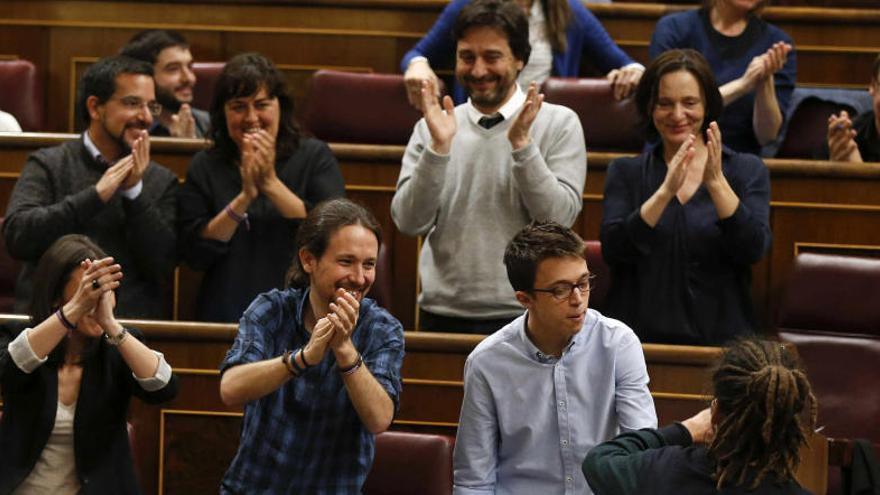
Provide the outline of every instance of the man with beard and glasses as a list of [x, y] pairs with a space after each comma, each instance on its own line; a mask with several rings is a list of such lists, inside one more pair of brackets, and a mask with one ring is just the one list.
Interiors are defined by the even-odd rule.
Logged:
[[464, 393], [454, 456], [454, 495], [576, 494], [583, 495], [591, 493], [579, 467], [589, 449], [623, 431], [656, 427], [657, 421], [642, 348], [636, 334], [626, 325], [588, 308], [592, 277], [586, 262], [584, 241], [572, 230], [552, 222], [534, 222], [517, 233], [504, 251], [503, 262], [516, 299], [526, 311], [514, 321], [481, 342], [470, 354], [464, 368]]
[[420, 295], [420, 327], [427, 330], [489, 333], [509, 322], [520, 313], [497, 255], [516, 232], [533, 219], [552, 220], [570, 227], [582, 208], [582, 194], [586, 173], [586, 152], [583, 132], [577, 115], [571, 109], [546, 103], [533, 82], [525, 94], [515, 81], [530, 55], [528, 20], [516, 2], [501, 0], [478, 0], [464, 7], [453, 28], [457, 43], [455, 75], [471, 96], [467, 103], [454, 107], [450, 97], [444, 97], [441, 108], [430, 80], [422, 87], [424, 118], [418, 122], [407, 146], [391, 210], [395, 224], [405, 234], [425, 236], [419, 262], [422, 291]]
[[364, 297], [374, 280], [381, 233], [378, 222], [368, 210], [344, 198], [325, 201], [310, 211], [297, 232], [297, 250], [288, 274], [290, 288], [266, 292], [257, 297], [241, 318], [237, 337], [221, 365], [220, 396], [230, 406], [245, 405], [239, 448], [221, 483], [220, 494], [285, 493], [320, 495], [359, 494], [373, 460], [375, 435], [387, 429], [396, 411], [401, 389], [400, 370], [404, 353], [403, 329], [401, 323], [370, 299]]
[[25, 262], [16, 285], [16, 313], [27, 313], [36, 262], [50, 245], [61, 236], [74, 233], [86, 235], [103, 247], [116, 262], [126, 267], [125, 279], [117, 295], [118, 314], [124, 317], [162, 319], [171, 317], [169, 300], [172, 273], [175, 265], [177, 176], [150, 159], [149, 128], [161, 109], [155, 98], [152, 66], [128, 57], [117, 56], [99, 60], [86, 70], [79, 85], [77, 104], [87, 128], [80, 138], [34, 152], [28, 158], [9, 200], [2, 232], [10, 255]]
[[191, 138], [204, 138], [208, 133], [210, 118], [208, 112], [191, 107], [196, 76], [193, 70], [193, 59], [188, 42], [181, 34], [172, 30], [152, 29], [136, 33], [121, 50], [119, 54], [142, 60], [153, 65], [157, 100], [162, 106], [162, 112], [158, 115], [149, 131], [151, 136], [165, 136]]

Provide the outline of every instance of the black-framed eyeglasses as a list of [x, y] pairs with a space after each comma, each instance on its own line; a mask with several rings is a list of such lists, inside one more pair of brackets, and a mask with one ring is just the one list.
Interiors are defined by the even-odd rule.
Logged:
[[531, 292], [541, 292], [550, 294], [555, 299], [558, 301], [563, 301], [569, 299], [577, 289], [580, 296], [588, 293], [591, 291], [595, 275], [591, 274], [585, 281], [575, 284], [565, 283], [561, 283], [548, 288], [533, 288]]
[[157, 117], [161, 114], [163, 106], [155, 100], [146, 102], [141, 98], [134, 96], [126, 96], [121, 98], [113, 97], [109, 99], [117, 99], [127, 110], [134, 111], [138, 111], [145, 106], [153, 117]]

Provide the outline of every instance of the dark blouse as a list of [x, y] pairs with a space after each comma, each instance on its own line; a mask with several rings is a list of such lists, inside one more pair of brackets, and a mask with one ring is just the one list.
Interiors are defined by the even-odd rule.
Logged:
[[722, 163], [723, 173], [740, 202], [733, 215], [720, 221], [707, 189], [702, 185], [684, 206], [675, 197], [671, 200], [654, 228], [649, 227], [640, 216], [640, 206], [662, 185], [667, 169], [660, 144], [639, 156], [613, 160], [608, 169], [604, 193], [601, 235], [603, 256], [612, 273], [606, 309], [607, 315], [620, 319], [632, 327], [643, 342], [697, 345], [718, 345], [740, 334], [753, 332], [756, 328], [750, 292], [751, 268], [768, 250], [771, 240], [769, 221], [770, 182], [768, 170], [758, 157], [724, 148]]
[[[199, 234], [206, 224], [241, 192], [241, 180], [238, 165], [224, 156], [214, 149], [197, 153], [188, 170], [186, 182], [181, 189], [179, 200], [179, 235], [182, 258], [192, 267], [205, 272], [197, 300], [196, 316], [199, 321], [237, 322], [252, 300], [259, 294], [275, 288], [283, 288], [295, 248], [295, 236], [302, 219], [285, 219], [267, 197], [260, 194], [247, 209], [249, 228], [243, 222], [228, 242], [201, 238]], [[325, 143], [315, 139], [303, 138], [293, 155], [276, 163], [276, 172], [280, 180], [305, 203], [307, 211], [323, 200], [344, 196], [344, 182], [336, 160]]]

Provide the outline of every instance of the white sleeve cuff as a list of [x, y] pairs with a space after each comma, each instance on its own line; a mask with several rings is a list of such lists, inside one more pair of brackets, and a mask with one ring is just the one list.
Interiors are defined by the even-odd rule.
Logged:
[[142, 191], [143, 187], [143, 180], [139, 180], [135, 185], [128, 189], [120, 190], [120, 193], [125, 197], [131, 200], [135, 199], [139, 196]]
[[634, 62], [621, 67], [621, 69], [633, 68], [637, 68], [643, 70], [641, 71], [645, 71], [645, 66], [640, 63], [636, 62]]
[[140, 378], [132, 373], [132, 374], [141, 387], [145, 390], [149, 392], [160, 390], [168, 384], [171, 378], [172, 373], [172, 369], [165, 359], [163, 354], [157, 351], [153, 351], [159, 359], [159, 364], [154, 376], [145, 378]]
[[35, 354], [27, 338], [27, 334], [32, 330], [26, 327], [8, 346], [8, 351], [13, 361], [19, 369], [26, 373], [31, 373], [38, 367], [47, 361], [48, 356], [41, 359]]

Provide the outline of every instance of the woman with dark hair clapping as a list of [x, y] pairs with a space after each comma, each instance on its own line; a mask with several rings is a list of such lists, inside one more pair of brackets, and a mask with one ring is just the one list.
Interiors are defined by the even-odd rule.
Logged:
[[315, 139], [302, 137], [294, 121], [293, 103], [282, 74], [266, 57], [254, 52], [234, 56], [225, 66], [217, 82], [210, 111], [213, 147], [196, 155], [188, 170], [186, 181], [180, 192], [178, 217], [182, 255], [194, 269], [206, 271], [197, 299], [196, 318], [202, 321], [237, 322], [256, 295], [274, 288], [284, 288], [285, 269], [291, 264], [297, 228], [310, 209], [321, 201], [344, 196], [344, 182], [336, 160], [326, 144]]
[[770, 246], [769, 209], [770, 184], [768, 171], [758, 156], [733, 152], [722, 145], [722, 136], [716, 121], [722, 110], [721, 97], [710, 68], [701, 55], [693, 50], [669, 50], [649, 65], [636, 93], [637, 106], [647, 124], [649, 136], [659, 137], [659, 142], [639, 157], [617, 159], [609, 165], [605, 186], [601, 232], [603, 257], [611, 268], [611, 281], [605, 314], [622, 320], [632, 327], [643, 342], [695, 345], [719, 345], [757, 326], [751, 302], [751, 266], [761, 258]]
[[800, 460], [799, 451], [812, 433], [816, 418], [816, 401], [805, 373], [801, 368], [795, 355], [777, 342], [750, 339], [738, 341], [726, 350], [713, 376], [714, 396], [711, 407], [691, 418], [659, 429], [627, 432], [593, 448], [583, 463], [584, 474], [596, 495], [643, 495], [680, 493], [694, 495], [708, 494], [797, 495], [808, 494], [794, 478]]
[[124, 328], [114, 317], [115, 293], [122, 278], [121, 267], [85, 236], [67, 235], [56, 241], [42, 256], [35, 272], [31, 306], [31, 327], [14, 336], [4, 333], [0, 338], [0, 378], [4, 409], [0, 429], [0, 493], [39, 493], [72, 494], [139, 493], [127, 432], [126, 417], [130, 397], [134, 395], [151, 404], [171, 400], [177, 394], [177, 382], [162, 354], [151, 350], [141, 342], [139, 331]]

